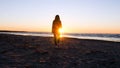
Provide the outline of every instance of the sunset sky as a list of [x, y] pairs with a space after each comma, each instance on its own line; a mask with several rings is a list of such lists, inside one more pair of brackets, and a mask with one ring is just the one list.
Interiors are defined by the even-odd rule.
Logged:
[[52, 23], [56, 14], [59, 14], [61, 19], [64, 31], [64, 32], [75, 33], [119, 33], [120, 35], [120, 0], [0, 0], [0, 30], [7, 30], [24, 31], [28, 31], [47, 32], [51, 32]]

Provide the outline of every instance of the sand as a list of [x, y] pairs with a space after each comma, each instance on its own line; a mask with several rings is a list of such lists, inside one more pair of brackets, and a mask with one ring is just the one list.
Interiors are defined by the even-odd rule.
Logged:
[[66, 37], [61, 38], [61, 41], [59, 45], [59, 48], [54, 46], [53, 38], [51, 37], [30, 36], [28, 36], [12, 35], [8, 34], [0, 34], [0, 67], [3, 68], [41, 68], [120, 68], [120, 43], [116, 42], [105, 41], [95, 40], [82, 39], [68, 38], [64, 38]]

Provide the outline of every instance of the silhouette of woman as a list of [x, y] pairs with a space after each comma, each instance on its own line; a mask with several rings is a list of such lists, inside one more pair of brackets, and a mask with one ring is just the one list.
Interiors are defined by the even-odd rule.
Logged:
[[56, 15], [54, 20], [53, 21], [52, 28], [52, 32], [54, 36], [54, 41], [55, 45], [59, 45], [58, 44], [60, 40], [60, 34], [59, 29], [62, 28], [62, 23], [61, 23], [59, 15]]

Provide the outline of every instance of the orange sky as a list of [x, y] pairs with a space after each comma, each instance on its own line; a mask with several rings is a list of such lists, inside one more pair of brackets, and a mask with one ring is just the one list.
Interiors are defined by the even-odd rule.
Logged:
[[[120, 32], [120, 30], [118, 29], [103, 29], [105, 30], [101, 29], [95, 29], [91, 28], [93, 29], [87, 28], [74, 29], [70, 28], [63, 28], [63, 33], [115, 33], [119, 34]], [[26, 31], [39, 32], [50, 32], [51, 30], [51, 28], [40, 28], [34, 27], [36, 28], [22, 27], [0, 27], [1, 30], [7, 30], [20, 31]]]

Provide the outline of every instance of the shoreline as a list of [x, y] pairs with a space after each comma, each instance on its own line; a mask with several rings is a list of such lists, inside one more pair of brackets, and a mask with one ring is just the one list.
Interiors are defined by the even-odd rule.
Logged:
[[53, 37], [30, 36], [12, 35], [8, 34], [0, 34], [0, 67], [4, 68], [9, 67], [21, 67], [21, 68], [25, 67], [32, 68], [30, 67], [47, 68], [71, 68], [73, 67], [80, 68], [78, 67], [83, 68], [119, 68], [120, 66], [120, 43], [118, 42], [114, 42], [99, 40], [80, 39], [72, 38], [67, 38], [65, 37], [61, 38], [60, 47], [58, 48], [56, 48], [53, 41]]
[[[77, 36], [73, 35], [73, 36], [70, 34], [71, 35], [67, 34], [69, 35], [65, 34], [64, 36], [64, 34], [61, 36], [68, 38], [73, 38], [80, 39], [84, 39], [88, 40], [86, 39], [91, 40], [96, 40], [107, 41], [116, 42], [120, 42], [120, 39], [119, 38], [109, 37], [103, 37], [91, 36], [87, 35], [89, 36]], [[48, 34], [45, 33], [23, 33], [19, 32], [21, 33], [17, 32], [18, 33], [14, 32], [4, 32], [6, 33], [3, 32], [1, 33], [0, 34], [6, 34], [15, 35], [28, 36], [34, 36], [47, 37], [53, 37], [53, 35], [51, 34], [46, 33]], [[100, 35], [99, 33], [98, 35]]]

